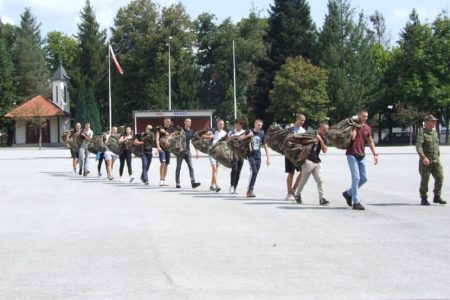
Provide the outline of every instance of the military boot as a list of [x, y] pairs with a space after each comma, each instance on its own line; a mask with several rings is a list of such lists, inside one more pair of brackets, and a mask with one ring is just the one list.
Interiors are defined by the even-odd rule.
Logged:
[[443, 204], [441, 205], [447, 204], [447, 202], [443, 200], [440, 196], [435, 196], [433, 200], [433, 202], [439, 204]]
[[428, 201], [426, 197], [422, 197], [421, 200], [421, 205], [425, 206], [429, 206], [430, 204]]

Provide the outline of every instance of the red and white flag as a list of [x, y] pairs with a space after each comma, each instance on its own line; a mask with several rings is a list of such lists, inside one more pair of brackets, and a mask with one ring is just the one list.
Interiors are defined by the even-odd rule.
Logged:
[[123, 71], [117, 60], [113, 50], [110, 44], [108, 45], [111, 56], [116, 68], [119, 73], [123, 75]]

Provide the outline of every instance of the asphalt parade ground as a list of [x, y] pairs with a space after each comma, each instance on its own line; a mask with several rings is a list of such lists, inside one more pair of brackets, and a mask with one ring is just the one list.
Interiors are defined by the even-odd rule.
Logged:
[[[115, 180], [109, 182], [103, 165], [101, 178], [97, 176], [95, 158], [91, 154], [91, 174], [86, 177], [73, 173], [68, 149], [0, 148], [0, 299], [378, 299], [450, 299], [450, 205], [424, 207], [419, 205], [418, 157], [413, 147], [379, 147], [380, 163], [374, 167], [371, 154], [368, 159], [369, 182], [361, 189], [364, 211], [352, 211], [340, 194], [350, 185], [350, 175], [343, 150], [330, 149], [327, 155], [322, 155], [326, 198], [332, 203], [326, 207], [319, 206], [316, 185], [311, 176], [303, 195], [303, 205], [285, 201], [286, 189], [283, 156], [273, 154], [271, 166], [262, 165], [255, 187], [256, 198], [250, 199], [244, 197], [249, 176], [248, 163], [245, 161], [237, 196], [228, 193], [230, 171], [222, 167], [219, 171], [219, 179], [222, 189], [219, 193], [209, 191], [210, 169], [208, 157], [202, 156], [194, 162], [195, 173], [202, 186], [194, 190], [190, 188], [187, 166], [182, 165], [182, 189], [175, 189], [175, 158], [170, 162], [168, 179], [169, 187], [159, 188], [159, 160], [154, 157], [150, 170], [150, 186], [139, 183], [141, 168], [140, 158], [133, 158], [134, 182], [118, 181], [118, 160], [114, 172]], [[445, 174], [443, 200], [450, 200], [450, 147], [441, 147], [441, 158]]]

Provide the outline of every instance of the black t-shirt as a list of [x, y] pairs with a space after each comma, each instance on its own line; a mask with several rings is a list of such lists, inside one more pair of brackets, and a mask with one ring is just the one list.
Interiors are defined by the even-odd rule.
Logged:
[[[319, 142], [316, 142], [314, 145], [314, 147], [307, 158], [309, 160], [315, 163], [320, 163], [321, 161], [320, 157], [319, 156], [321, 151], [321, 147]], [[325, 144], [327, 143], [325, 138], [322, 138]]]
[[252, 129], [253, 135], [251, 138], [251, 144], [252, 150], [249, 155], [250, 155], [256, 158], [261, 158], [261, 146], [265, 144], [265, 134], [263, 130], [257, 132], [253, 130]]
[[186, 150], [189, 151], [190, 151], [190, 143], [194, 136], [194, 131], [190, 129], [184, 129], [185, 134], [186, 138]]

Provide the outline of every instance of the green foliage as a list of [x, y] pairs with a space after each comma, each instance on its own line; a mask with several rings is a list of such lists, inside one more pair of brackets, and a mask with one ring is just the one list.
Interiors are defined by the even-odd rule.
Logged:
[[271, 104], [270, 111], [273, 112], [276, 120], [288, 120], [292, 118], [292, 114], [298, 112], [305, 114], [307, 118], [315, 122], [321, 122], [325, 121], [329, 110], [329, 102], [327, 92], [328, 71], [314, 65], [301, 57], [296, 58], [288, 58], [285, 65], [283, 65], [275, 77], [273, 90], [270, 93]]
[[264, 119], [266, 124], [270, 124], [272, 117], [267, 110], [269, 103], [269, 93], [272, 87], [275, 74], [285, 62], [288, 57], [302, 56], [316, 62], [317, 54], [316, 56], [317, 31], [310, 14], [310, 7], [306, 0], [275, 0], [271, 7], [266, 38], [266, 42], [268, 46], [268, 55], [266, 59], [261, 59], [259, 65], [263, 71], [259, 73], [257, 84], [257, 88], [254, 99], [254, 113], [256, 117], [260, 117]]
[[57, 31], [52, 31], [47, 33], [47, 38], [46, 36], [44, 50], [48, 68], [51, 72], [55, 72], [59, 65], [62, 64], [66, 70], [70, 73], [71, 70], [75, 69], [76, 65], [75, 61], [77, 57], [77, 40], [62, 33]]
[[91, 5], [90, 0], [86, 0], [85, 5], [81, 12], [80, 16], [81, 20], [78, 26], [78, 31], [77, 35], [78, 43], [78, 55], [76, 59], [78, 70], [71, 73], [72, 83], [78, 89], [82, 80], [87, 90], [93, 90], [97, 104], [100, 110], [102, 123], [106, 125], [108, 118], [108, 107], [107, 58], [106, 35], [106, 30], [101, 30]]
[[48, 85], [49, 73], [47, 69], [43, 51], [41, 47], [40, 26], [37, 22], [35, 17], [31, 13], [30, 9], [27, 8], [21, 16], [21, 24], [17, 31], [17, 38], [15, 41], [13, 49], [13, 59], [15, 67], [16, 88], [18, 101], [28, 100], [30, 98], [36, 95], [50, 96], [50, 90]]
[[354, 9], [352, 9], [348, 0], [330, 0], [328, 3], [328, 11], [323, 28], [320, 34], [319, 43], [321, 51], [320, 60], [320, 66], [330, 71], [328, 86], [328, 95], [333, 105], [336, 109], [330, 116], [333, 121], [341, 120], [356, 112], [359, 108], [367, 106], [375, 99], [374, 93], [377, 86], [377, 80], [375, 76], [375, 72], [376, 68], [372, 51], [373, 41], [367, 33], [367, 25], [364, 20], [364, 16], [360, 14], [357, 22], [354, 21]]
[[[15, 96], [14, 83], [14, 67], [11, 54], [11, 49], [8, 45], [7, 41], [5, 37], [4, 29], [4, 25], [0, 23], [0, 118], [12, 108]], [[3, 122], [0, 120], [0, 128], [1, 126]]]
[[99, 111], [95, 97], [94, 92], [89, 87], [86, 92], [86, 98], [85, 96], [87, 108], [86, 121], [90, 121], [91, 128], [94, 132], [98, 134], [102, 133], [102, 128], [100, 120], [100, 116]]

